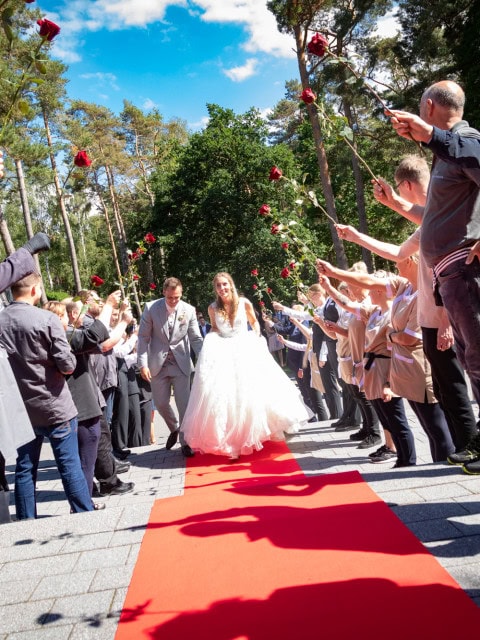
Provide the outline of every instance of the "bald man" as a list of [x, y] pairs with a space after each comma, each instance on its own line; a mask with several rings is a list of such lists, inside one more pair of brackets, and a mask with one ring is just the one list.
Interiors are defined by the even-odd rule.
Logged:
[[[480, 262], [478, 244], [480, 237], [480, 168], [467, 163], [453, 153], [447, 155], [443, 153], [434, 155], [430, 185], [425, 206], [413, 204], [396, 195], [386, 204], [412, 221], [422, 224], [420, 246], [427, 263], [433, 270], [437, 304], [444, 305], [452, 325], [458, 357], [470, 377], [475, 398], [480, 405]], [[480, 132], [470, 127], [463, 117], [465, 94], [459, 85], [451, 81], [442, 81], [432, 85], [423, 93], [420, 104], [420, 117], [400, 111], [391, 111], [391, 122], [398, 134], [421, 142], [434, 151], [438, 150], [438, 141], [434, 128], [464, 137], [480, 139]], [[448, 456], [451, 464], [463, 464], [467, 473], [480, 473], [480, 435], [476, 434], [464, 450]], [[376, 191], [382, 188], [377, 184]]]

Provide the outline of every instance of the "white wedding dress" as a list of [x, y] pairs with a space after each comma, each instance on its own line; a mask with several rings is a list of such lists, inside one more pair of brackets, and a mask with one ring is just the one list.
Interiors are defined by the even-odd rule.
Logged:
[[194, 451], [234, 457], [262, 449], [262, 442], [266, 440], [283, 440], [285, 432], [296, 433], [301, 424], [307, 421], [312, 414], [306, 407], [296, 386], [286, 375], [269, 352], [266, 340], [248, 329], [244, 298], [240, 298], [236, 317], [232, 328], [228, 319], [215, 310], [215, 316], [218, 332], [210, 331], [205, 338], [196, 369], [188, 405], [182, 424], [185, 440]]

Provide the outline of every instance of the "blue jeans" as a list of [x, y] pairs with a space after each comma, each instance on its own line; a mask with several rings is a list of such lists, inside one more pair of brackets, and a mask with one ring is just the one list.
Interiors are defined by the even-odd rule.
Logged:
[[69, 421], [46, 427], [34, 427], [36, 438], [18, 449], [15, 473], [15, 495], [16, 515], [18, 520], [36, 518], [36, 484], [38, 467], [42, 444], [45, 436], [49, 439], [67, 498], [73, 512], [81, 512], [93, 510], [92, 502], [85, 477], [81, 467], [78, 449], [77, 430], [77, 417]]
[[464, 368], [473, 381], [480, 382], [480, 261], [476, 258], [473, 263], [468, 265], [459, 260], [445, 269], [438, 277], [439, 292], [451, 323], [454, 335], [457, 357]]

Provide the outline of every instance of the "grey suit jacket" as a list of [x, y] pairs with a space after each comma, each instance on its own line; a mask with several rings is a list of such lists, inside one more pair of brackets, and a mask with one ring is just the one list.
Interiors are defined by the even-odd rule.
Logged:
[[137, 350], [139, 366], [148, 366], [152, 376], [156, 376], [160, 371], [170, 350], [173, 354], [178, 366], [185, 375], [190, 375], [194, 368], [190, 355], [190, 345], [197, 357], [202, 347], [203, 340], [199, 330], [195, 308], [181, 300], [177, 305], [175, 321], [171, 337], [169, 334], [168, 315], [165, 299], [161, 298], [145, 305], [139, 327]]

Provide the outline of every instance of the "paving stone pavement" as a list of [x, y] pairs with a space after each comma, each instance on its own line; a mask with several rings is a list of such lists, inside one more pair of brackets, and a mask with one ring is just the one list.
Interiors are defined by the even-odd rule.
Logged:
[[[124, 600], [153, 502], [158, 499], [183, 495], [185, 464], [178, 445], [171, 452], [164, 449], [168, 429], [157, 415], [156, 423], [157, 445], [132, 450], [130, 458], [133, 467], [121, 479], [135, 481], [135, 491], [129, 495], [105, 497], [106, 509], [98, 512], [70, 515], [49, 445], [44, 444], [38, 480], [38, 520], [22, 521], [0, 526], [0, 640], [113, 640]], [[368, 460], [369, 450], [361, 451], [349, 439], [349, 432], [337, 433], [330, 425], [330, 421], [305, 425], [300, 434], [289, 438], [289, 447], [306, 475], [358, 470], [371, 487], [423, 543], [476, 603], [480, 606], [480, 476], [468, 476], [457, 467], [429, 462], [427, 438], [408, 409], [417, 444], [418, 462], [416, 468], [392, 469], [393, 463], [372, 465]], [[8, 467], [10, 484], [13, 485], [13, 467]]]

